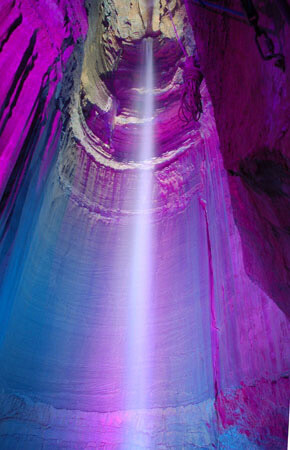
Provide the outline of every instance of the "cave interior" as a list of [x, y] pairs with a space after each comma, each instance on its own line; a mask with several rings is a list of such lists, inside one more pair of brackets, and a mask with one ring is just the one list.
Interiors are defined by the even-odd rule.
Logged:
[[212, 0], [0, 0], [0, 26], [1, 107], [0, 120], [0, 450], [75, 449], [286, 449], [289, 407], [290, 225], [290, 100], [290, 8], [288, 0]]

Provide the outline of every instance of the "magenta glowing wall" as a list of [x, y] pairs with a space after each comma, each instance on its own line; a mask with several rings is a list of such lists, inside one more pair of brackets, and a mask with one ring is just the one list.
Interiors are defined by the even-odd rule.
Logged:
[[[1, 156], [0, 177], [2, 198], [0, 206], [1, 218], [0, 387], [0, 449], [171, 448], [286, 449], [288, 409], [289, 324], [285, 315], [260, 287], [252, 282], [245, 272], [240, 237], [234, 222], [227, 174], [223, 165], [212, 105], [204, 82], [202, 89], [204, 112], [189, 141], [183, 142], [183, 125], [176, 116], [175, 106], [153, 123], [155, 135], [167, 136], [163, 147], [181, 141], [180, 151], [162, 157], [163, 146], [152, 173], [152, 209], [150, 213], [151, 257], [150, 300], [144, 327], [149, 350], [130, 363], [129, 353], [132, 346], [130, 331], [134, 318], [128, 310], [132, 264], [132, 239], [136, 217], [134, 202], [137, 184], [145, 167], [134, 170], [97, 161], [87, 150], [77, 120], [78, 112], [67, 114], [66, 92], [77, 92], [87, 26], [87, 13], [81, 1], [39, 2], [24, 0], [21, 4], [5, 1], [0, 7], [2, 37], [0, 60], [3, 76], [1, 87]], [[138, 395], [143, 382], [130, 376], [130, 370], [137, 374], [147, 373], [143, 397]], [[167, 102], [166, 94], [160, 94], [156, 102]], [[69, 86], [72, 71], [77, 74], [73, 86]], [[134, 152], [134, 142], [128, 142], [128, 152]]]

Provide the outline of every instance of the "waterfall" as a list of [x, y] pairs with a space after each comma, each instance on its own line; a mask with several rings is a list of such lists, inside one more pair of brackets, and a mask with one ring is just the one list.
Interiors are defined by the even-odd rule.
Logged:
[[[128, 321], [128, 361], [127, 366], [128, 376], [127, 385], [130, 393], [127, 399], [127, 408], [146, 408], [147, 403], [149, 371], [150, 341], [148, 333], [148, 327], [150, 319], [150, 307], [152, 284], [152, 233], [150, 212], [152, 200], [152, 170], [149, 165], [144, 170], [144, 166], [138, 173], [135, 202], [136, 218], [133, 225], [131, 267], [129, 267], [129, 291], [128, 306], [129, 310]], [[153, 117], [154, 113], [153, 74], [153, 40], [149, 38], [144, 40], [142, 52], [145, 67], [142, 94], [144, 98], [141, 113], [143, 123], [140, 138], [139, 146], [137, 150], [138, 158], [145, 166], [154, 155], [154, 139], [153, 135], [154, 129]]]

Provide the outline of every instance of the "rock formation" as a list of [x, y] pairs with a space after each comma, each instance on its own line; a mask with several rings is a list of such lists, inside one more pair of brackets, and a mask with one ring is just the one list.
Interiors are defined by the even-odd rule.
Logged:
[[[0, 247], [0, 445], [1, 449], [170, 448], [286, 448], [289, 388], [289, 321], [289, 269], [287, 265], [289, 221], [289, 113], [288, 24], [273, 2], [260, 2], [259, 11], [268, 28], [274, 26], [276, 39], [286, 57], [286, 72], [260, 59], [250, 27], [186, 1], [60, 0], [6, 0], [0, 5], [2, 82], [1, 86]], [[145, 285], [132, 291], [134, 268], [134, 238], [139, 220], [150, 232], [146, 314], [138, 312]], [[190, 92], [185, 91], [188, 63], [193, 71], [200, 73], [202, 109], [200, 120], [184, 121], [180, 113], [181, 99]], [[142, 113], [146, 99], [144, 41], [152, 42], [154, 70], [153, 84], [154, 114], [149, 118]], [[145, 160], [139, 150], [144, 138], [144, 125], [151, 121], [155, 156]], [[150, 203], [136, 201], [145, 176], [150, 180]]]

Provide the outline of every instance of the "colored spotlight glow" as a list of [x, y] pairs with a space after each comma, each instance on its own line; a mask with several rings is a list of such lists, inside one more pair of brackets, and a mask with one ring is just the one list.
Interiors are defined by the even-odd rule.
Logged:
[[[148, 164], [148, 168], [141, 169], [138, 175], [135, 204], [136, 216], [133, 226], [131, 263], [129, 280], [128, 319], [128, 348], [127, 379], [128, 393], [126, 403], [126, 409], [146, 408], [148, 391], [149, 369], [150, 340], [148, 334], [149, 314], [151, 297], [152, 261], [152, 232], [150, 222], [150, 213], [152, 198], [152, 170]], [[149, 38], [143, 42], [143, 50], [145, 67], [144, 74], [144, 89], [143, 94], [144, 98], [142, 116], [143, 122], [139, 147], [139, 161], [150, 161], [154, 155], [153, 123], [154, 107], [153, 80], [153, 40]]]

